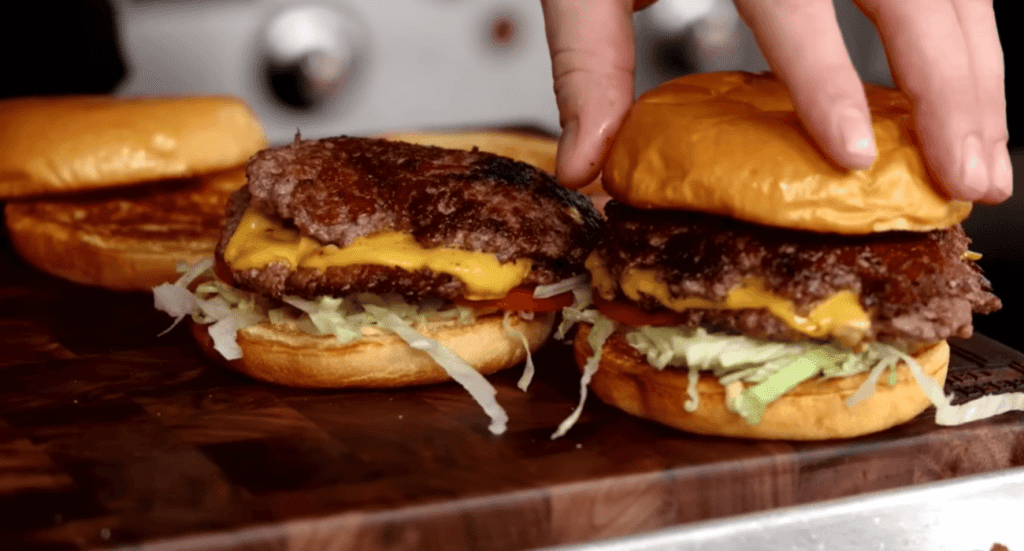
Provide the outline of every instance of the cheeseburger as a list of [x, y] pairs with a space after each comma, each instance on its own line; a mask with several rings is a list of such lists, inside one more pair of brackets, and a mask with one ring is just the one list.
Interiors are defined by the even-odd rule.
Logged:
[[613, 199], [606, 207], [607, 230], [586, 263], [593, 276], [594, 309], [572, 314], [582, 324], [573, 345], [585, 382], [602, 400], [631, 414], [695, 433], [740, 437], [805, 440], [850, 437], [878, 431], [909, 420], [934, 403], [942, 423], [968, 415], [951, 407], [941, 391], [949, 362], [948, 338], [972, 336], [972, 315], [1001, 308], [976, 263], [960, 223], [972, 209], [969, 202], [947, 200], [936, 191], [913, 139], [909, 101], [896, 90], [866, 86], [879, 155], [868, 170], [845, 171], [830, 163], [804, 134], [784, 85], [773, 76], [732, 72], [685, 76], [640, 96], [616, 137], [603, 170], [603, 185]]
[[105, 96], [73, 96], [69, 97], [22, 98], [0, 101], [0, 200], [9, 200], [5, 208], [6, 225], [14, 248], [28, 262], [42, 271], [74, 282], [120, 290], [147, 291], [159, 283], [175, 279], [178, 261], [195, 261], [211, 254], [219, 237], [224, 201], [244, 180], [244, 162], [267, 143], [258, 121], [243, 101], [232, 97], [188, 97], [132, 98]]
[[[491, 431], [501, 433], [507, 419], [483, 375], [521, 363], [549, 337], [556, 312], [573, 301], [572, 289], [586, 284], [584, 261], [599, 236], [601, 218], [584, 195], [559, 187], [551, 175], [528, 164], [476, 149], [462, 150], [368, 138], [342, 137], [304, 141], [296, 137], [295, 143], [258, 152], [247, 164], [247, 184], [228, 200], [225, 226], [212, 266], [197, 265], [176, 283], [155, 288], [158, 307], [178, 317], [192, 313], [194, 334], [211, 356], [254, 378], [289, 386], [322, 388], [411, 386], [453, 379], [465, 386], [492, 418]], [[529, 364], [521, 386], [530, 378]]]

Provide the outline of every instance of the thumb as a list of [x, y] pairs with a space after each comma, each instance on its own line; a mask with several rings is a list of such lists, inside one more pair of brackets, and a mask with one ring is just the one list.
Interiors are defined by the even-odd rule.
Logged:
[[576, 188], [584, 186], [596, 177], [613, 138], [633, 100], [634, 50], [632, 15], [634, 5], [632, 0], [542, 0], [548, 43], [551, 55], [554, 87], [562, 129], [556, 161], [556, 173], [560, 182], [567, 187]]

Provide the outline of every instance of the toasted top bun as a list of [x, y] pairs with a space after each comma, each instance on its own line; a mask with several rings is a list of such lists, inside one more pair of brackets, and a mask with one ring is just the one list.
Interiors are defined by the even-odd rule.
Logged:
[[88, 193], [51, 200], [32, 200], [10, 201], [5, 208], [5, 217], [11, 244], [26, 261], [43, 271], [74, 282], [120, 290], [150, 291], [155, 285], [177, 279], [176, 265], [180, 262], [193, 262], [212, 255], [220, 236], [225, 204], [229, 195], [245, 183], [244, 168], [237, 168], [193, 178], [131, 188]]
[[230, 97], [129, 98], [108, 96], [20, 97], [0, 102], [0, 199], [120, 186], [161, 179], [187, 177], [241, 165], [255, 152], [266, 147], [266, 139], [258, 120], [241, 99]]
[[[341, 343], [331, 335], [315, 336], [262, 323], [238, 331], [237, 341], [242, 351], [242, 358], [228, 362], [214, 348], [207, 326], [193, 323], [192, 334], [210, 358], [253, 378], [285, 386], [308, 388], [393, 388], [436, 383], [450, 380], [450, 376], [424, 351], [414, 349], [396, 335], [370, 329], [363, 337], [347, 343]], [[450, 322], [438, 322], [416, 327], [422, 334], [436, 340], [463, 359], [478, 372], [486, 374], [514, 366], [525, 360], [527, 352], [519, 338], [511, 335], [503, 327], [503, 315], [499, 313], [478, 318], [475, 323], [467, 325]], [[553, 326], [555, 314], [545, 314], [526, 320], [514, 315], [509, 318], [508, 324], [525, 336], [531, 352], [535, 351], [545, 342]]]
[[727, 72], [689, 75], [663, 84], [642, 95], [628, 114], [614, 142], [603, 170], [603, 184], [613, 198], [637, 207], [695, 210], [730, 216], [755, 223], [810, 231], [857, 234], [894, 230], [922, 231], [948, 227], [963, 220], [971, 210], [970, 202], [948, 200], [937, 192], [924, 165], [911, 127], [910, 104], [904, 95], [890, 88], [866, 85], [879, 157], [869, 169], [848, 171], [830, 163], [810, 140], [799, 122], [785, 85], [770, 74]]
[[[763, 439], [820, 440], [845, 438], [878, 432], [910, 420], [929, 407], [931, 402], [918, 385], [905, 364], [897, 365], [898, 381], [890, 387], [886, 375], [880, 378], [871, 396], [850, 407], [845, 403], [867, 379], [868, 373], [833, 379], [816, 378], [802, 383], [769, 404], [759, 423], [751, 424], [725, 406], [725, 388], [712, 376], [702, 375], [698, 381], [699, 406], [692, 412], [686, 410], [688, 379], [688, 369], [659, 370], [649, 365], [638, 352], [629, 345], [620, 333], [615, 333], [605, 342], [599, 367], [589, 386], [603, 401], [628, 413], [688, 432], [709, 435]], [[914, 356], [926, 374], [942, 387], [947, 373], [950, 354], [948, 343], [941, 341]], [[591, 356], [591, 349], [586, 340], [590, 327], [582, 324], [574, 342], [575, 359], [580, 367]]]

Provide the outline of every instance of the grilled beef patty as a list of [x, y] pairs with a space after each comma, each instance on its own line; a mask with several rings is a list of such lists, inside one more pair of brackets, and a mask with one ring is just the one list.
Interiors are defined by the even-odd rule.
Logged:
[[[305, 141], [256, 153], [247, 166], [248, 185], [229, 200], [226, 227], [218, 251], [221, 256], [245, 209], [252, 206], [324, 244], [347, 245], [359, 238], [383, 231], [409, 232], [424, 248], [444, 247], [494, 254], [502, 263], [528, 257], [534, 265], [524, 284], [547, 284], [584, 272], [583, 262], [598, 238], [602, 220], [586, 196], [559, 186], [551, 175], [528, 164], [485, 152], [454, 150], [375, 139], [342, 137]], [[455, 298], [464, 291], [460, 280], [427, 270], [412, 273], [396, 268], [363, 265], [321, 270], [302, 268], [295, 270], [283, 263], [274, 263], [260, 270], [233, 271], [237, 285], [275, 297], [290, 294], [309, 298], [319, 295], [342, 295], [354, 292], [398, 293], [412, 299], [428, 296]]]
[[[750, 224], [726, 217], [688, 212], [637, 209], [612, 201], [605, 208], [608, 228], [597, 249], [613, 277], [618, 279], [627, 267], [654, 270], [676, 298], [696, 297], [719, 301], [747, 278], [760, 278], [767, 290], [794, 302], [798, 313], [807, 314], [817, 302], [845, 289], [856, 293], [872, 321], [872, 330], [865, 340], [929, 342], [954, 337], [969, 337], [972, 333], [972, 313], [990, 313], [1002, 307], [979, 267], [963, 257], [970, 242], [960, 226], [928, 232], [889, 232], [860, 236], [811, 233]], [[684, 313], [684, 325], [701, 326], [771, 340], [801, 340], [805, 338], [763, 309], [724, 310], [696, 309]], [[640, 304], [651, 311], [662, 308], [655, 300], [647, 296]]]

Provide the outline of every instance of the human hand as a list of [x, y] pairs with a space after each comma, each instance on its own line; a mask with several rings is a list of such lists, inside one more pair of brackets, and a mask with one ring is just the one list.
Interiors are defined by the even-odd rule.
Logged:
[[[1012, 174], [1008, 151], [1002, 52], [991, 1], [951, 0], [855, 0], [860, 8], [876, 25], [887, 53], [895, 83], [912, 99], [915, 126], [924, 159], [940, 188], [952, 198], [998, 203], [1012, 192]], [[632, 13], [654, 0], [542, 0], [563, 133], [559, 145], [556, 174], [566, 187], [580, 188], [596, 177], [611, 142], [633, 100], [634, 59]], [[802, 123], [827, 156], [839, 165], [851, 169], [868, 167], [877, 155], [865, 95], [842, 38], [830, 0], [735, 0], [738, 10], [751, 29], [771, 69], [787, 84]]]

